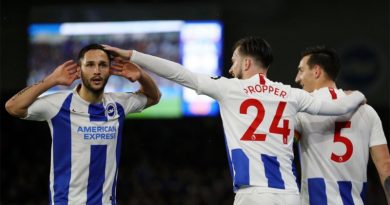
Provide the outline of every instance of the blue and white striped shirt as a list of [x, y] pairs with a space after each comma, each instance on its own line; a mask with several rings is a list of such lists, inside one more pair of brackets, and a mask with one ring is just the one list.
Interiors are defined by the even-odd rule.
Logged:
[[75, 89], [73, 92], [65, 92], [48, 95], [38, 98], [28, 109], [28, 116], [24, 119], [42, 121], [46, 120], [50, 127], [52, 138], [50, 179], [50, 204], [59, 205], [73, 204], [110, 205], [116, 204], [116, 183], [120, 156], [122, 132], [125, 115], [132, 112], [138, 112], [142, 110], [146, 104], [146, 98], [143, 94], [125, 93], [105, 93], [103, 97], [103, 102], [98, 104], [91, 104], [80, 97]]
[[[372, 107], [368, 105], [363, 105], [357, 111], [339, 116], [315, 116], [304, 113], [300, 113], [296, 116], [297, 122], [295, 129], [302, 136], [300, 140], [301, 165], [302, 175], [301, 198], [302, 205], [363, 205], [365, 200], [367, 189], [367, 165], [369, 157], [370, 147], [387, 144], [380, 118]], [[312, 95], [319, 99], [330, 101], [347, 97], [343, 90], [330, 88], [322, 88], [313, 92]]]

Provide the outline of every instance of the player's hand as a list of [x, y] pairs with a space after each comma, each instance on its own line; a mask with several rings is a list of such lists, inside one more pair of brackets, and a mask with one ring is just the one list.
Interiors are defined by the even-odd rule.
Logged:
[[56, 68], [48, 77], [49, 78], [54, 81], [56, 85], [63, 85], [68, 86], [72, 84], [75, 80], [79, 78], [78, 69], [78, 68], [77, 64], [72, 61], [74, 60], [69, 60], [64, 63]]
[[103, 44], [104, 49], [109, 51], [122, 58], [122, 59], [126, 60], [130, 59], [132, 52], [131, 50], [119, 49], [121, 48], [114, 47], [107, 45], [105, 45]]
[[131, 62], [127, 61], [123, 61], [116, 58], [113, 62], [110, 69], [110, 74], [116, 75], [124, 77], [132, 82], [138, 81], [141, 77], [142, 73], [142, 69], [137, 65]]

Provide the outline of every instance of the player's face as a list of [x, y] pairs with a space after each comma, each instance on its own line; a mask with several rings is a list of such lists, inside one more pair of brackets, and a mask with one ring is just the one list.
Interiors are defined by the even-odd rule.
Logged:
[[308, 59], [309, 61], [309, 56], [304, 56], [301, 60], [298, 67], [298, 72], [296, 78], [295, 77], [295, 82], [300, 84], [305, 91], [310, 92], [314, 91], [315, 85], [315, 71], [314, 69], [310, 69], [310, 67], [307, 63]]
[[243, 62], [243, 58], [239, 53], [239, 52], [238, 48], [236, 48], [233, 53], [232, 58], [232, 65], [230, 69], [229, 68], [229, 73], [234, 77], [240, 79], [242, 79], [243, 75], [243, 71], [242, 67]]
[[89, 91], [96, 92], [103, 92], [105, 86], [108, 80], [109, 76], [109, 59], [107, 55], [104, 51], [96, 49], [97, 50], [91, 50], [86, 52], [81, 62], [81, 77], [83, 84]]

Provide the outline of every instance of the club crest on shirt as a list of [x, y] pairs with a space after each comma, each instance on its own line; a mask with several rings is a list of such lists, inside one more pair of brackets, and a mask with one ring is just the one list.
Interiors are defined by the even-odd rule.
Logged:
[[112, 117], [116, 116], [117, 112], [117, 111], [116, 107], [114, 103], [110, 103], [106, 106], [105, 113], [106, 111], [106, 116], [108, 117]]

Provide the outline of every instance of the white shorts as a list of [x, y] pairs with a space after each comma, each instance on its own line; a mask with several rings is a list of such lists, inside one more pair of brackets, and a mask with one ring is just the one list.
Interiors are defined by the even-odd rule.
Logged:
[[297, 194], [275, 193], [237, 193], [235, 197], [234, 204], [235, 205], [300, 205], [300, 196]]

